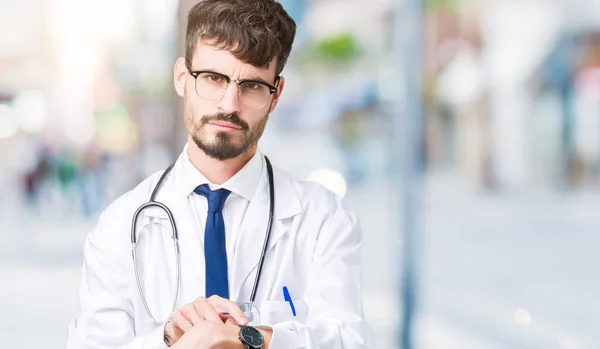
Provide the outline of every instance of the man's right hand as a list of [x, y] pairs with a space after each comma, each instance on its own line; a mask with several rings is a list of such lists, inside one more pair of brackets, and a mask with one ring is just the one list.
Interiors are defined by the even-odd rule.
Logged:
[[[164, 331], [164, 336], [165, 344], [169, 347], [178, 341], [184, 333], [203, 321], [214, 321], [212, 322], [246, 325], [248, 321], [244, 313], [235, 302], [214, 295], [208, 298], [200, 297], [178, 309], [173, 313], [169, 322], [165, 324]], [[229, 315], [222, 314], [227, 312]]]

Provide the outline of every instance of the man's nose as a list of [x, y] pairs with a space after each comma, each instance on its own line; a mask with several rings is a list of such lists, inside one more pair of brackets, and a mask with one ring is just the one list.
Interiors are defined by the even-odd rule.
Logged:
[[235, 82], [231, 82], [227, 87], [223, 96], [218, 103], [218, 107], [222, 113], [228, 114], [233, 113], [238, 113], [240, 108], [239, 97], [239, 86]]

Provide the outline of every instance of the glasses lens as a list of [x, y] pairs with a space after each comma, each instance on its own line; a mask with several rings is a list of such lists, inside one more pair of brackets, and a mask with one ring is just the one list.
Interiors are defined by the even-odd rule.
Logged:
[[261, 83], [255, 82], [244, 82], [240, 84], [239, 89], [240, 103], [255, 109], [259, 109], [265, 106], [268, 101], [271, 94], [269, 87]]
[[[209, 100], [218, 100], [222, 98], [228, 86], [227, 79], [221, 75], [208, 72], [204, 73], [200, 73], [197, 77], [195, 83], [196, 93], [202, 98]], [[239, 93], [240, 103], [254, 109], [259, 109], [264, 107], [267, 103], [271, 94], [268, 86], [259, 82], [246, 81], [241, 83], [239, 86]]]
[[217, 74], [209, 73], [200, 73], [196, 79], [196, 91], [198, 95], [203, 98], [211, 100], [215, 100], [220, 99], [223, 95], [228, 85], [227, 81], [224, 77]]

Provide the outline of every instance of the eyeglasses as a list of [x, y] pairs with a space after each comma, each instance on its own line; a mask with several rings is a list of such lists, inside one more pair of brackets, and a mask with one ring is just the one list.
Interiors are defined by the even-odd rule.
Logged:
[[[239, 102], [244, 105], [254, 109], [261, 109], [268, 103], [271, 95], [278, 91], [278, 87], [269, 84], [262, 81], [252, 80], [239, 80], [231, 79], [229, 76], [211, 71], [193, 71], [188, 68], [189, 73], [195, 78], [195, 89], [198, 96], [204, 99], [211, 100], [220, 100], [224, 95], [231, 82], [237, 83], [238, 87]], [[279, 84], [279, 76], [276, 83]]]

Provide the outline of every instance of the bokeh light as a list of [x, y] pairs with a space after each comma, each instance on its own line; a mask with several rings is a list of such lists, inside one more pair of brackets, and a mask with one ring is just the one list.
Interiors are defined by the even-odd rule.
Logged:
[[515, 321], [518, 325], [526, 325], [530, 324], [532, 320], [530, 314], [527, 310], [523, 309], [518, 309], [515, 313], [514, 315]]
[[321, 184], [342, 198], [346, 195], [347, 189], [347, 184], [342, 174], [337, 171], [330, 169], [319, 169], [314, 171], [308, 176], [307, 180], [317, 182]]

